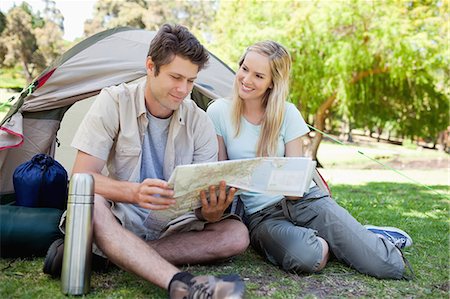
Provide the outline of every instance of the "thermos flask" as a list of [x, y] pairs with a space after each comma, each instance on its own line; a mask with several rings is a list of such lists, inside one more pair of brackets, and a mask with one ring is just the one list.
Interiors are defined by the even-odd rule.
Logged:
[[61, 289], [64, 294], [71, 295], [78, 295], [87, 294], [90, 289], [90, 282], [92, 249], [93, 223], [94, 187], [94, 180], [92, 175], [84, 173], [77, 173], [72, 176], [70, 183], [69, 188], [65, 229], [65, 236], [63, 262], [61, 276]]

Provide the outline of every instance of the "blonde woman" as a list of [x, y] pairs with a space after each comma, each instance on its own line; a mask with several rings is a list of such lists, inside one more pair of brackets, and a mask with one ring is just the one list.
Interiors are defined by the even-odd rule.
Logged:
[[[242, 192], [241, 197], [249, 225], [251, 245], [271, 262], [287, 271], [312, 273], [321, 270], [326, 264], [330, 254], [361, 272], [375, 277], [401, 279], [404, 275], [405, 267], [400, 249], [411, 244], [412, 240], [406, 233], [398, 229], [372, 227], [370, 231], [363, 226], [324, 192], [316, 186], [312, 187], [303, 198], [292, 198], [247, 192]], [[219, 160], [252, 158], [260, 156], [279, 156], [294, 157], [303, 155], [300, 138], [309, 131], [300, 113], [292, 103], [286, 102], [289, 91], [289, 79], [291, 60], [288, 52], [284, 47], [274, 41], [263, 41], [248, 47], [239, 62], [239, 67], [235, 79], [232, 99], [220, 99], [211, 104], [207, 111], [214, 123], [219, 144]]]

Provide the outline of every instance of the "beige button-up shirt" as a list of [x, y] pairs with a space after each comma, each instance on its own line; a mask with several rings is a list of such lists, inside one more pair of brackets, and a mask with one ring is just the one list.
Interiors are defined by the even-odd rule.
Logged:
[[[72, 146], [81, 151], [106, 161], [109, 176], [114, 179], [139, 182], [142, 153], [142, 143], [148, 123], [146, 111], [144, 91], [146, 83], [144, 79], [142, 82], [104, 88], [97, 97], [81, 124], [72, 142]], [[174, 111], [170, 124], [165, 153], [163, 170], [164, 178], [168, 180], [175, 167], [179, 165], [217, 161], [218, 145], [213, 124], [204, 111], [199, 108], [191, 99], [185, 99], [178, 110]]]

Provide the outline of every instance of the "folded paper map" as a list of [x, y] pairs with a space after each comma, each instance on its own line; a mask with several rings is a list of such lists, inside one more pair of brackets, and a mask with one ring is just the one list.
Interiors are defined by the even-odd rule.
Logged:
[[244, 191], [249, 191], [261, 193], [277, 194], [302, 197], [307, 190], [309, 189], [316, 163], [311, 158], [297, 157], [262, 157], [260, 158], [233, 160], [199, 164], [181, 165], [176, 167], [169, 180], [169, 186], [173, 188], [174, 192], [174, 196], [177, 201], [175, 205], [166, 210], [154, 211], [154, 220], [160, 223], [168, 222], [201, 206], [200, 196], [199, 195], [201, 190], [208, 190], [209, 185], [218, 185], [223, 179], [228, 186], [234, 187]]

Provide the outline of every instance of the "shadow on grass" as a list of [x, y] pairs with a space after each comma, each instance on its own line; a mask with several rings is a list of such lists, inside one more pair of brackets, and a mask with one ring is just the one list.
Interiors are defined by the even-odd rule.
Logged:
[[[369, 224], [400, 227], [408, 232], [414, 241], [413, 246], [404, 250], [404, 254], [415, 270], [416, 277], [413, 281], [397, 280], [381, 280], [361, 274], [349, 267], [335, 260], [331, 260], [325, 269], [320, 273], [310, 275], [287, 273], [270, 264], [250, 248], [243, 254], [225, 262], [208, 265], [190, 265], [181, 268], [196, 274], [223, 274], [238, 273], [244, 278], [247, 287], [246, 298], [331, 298], [354, 297], [381, 298], [448, 298], [449, 288], [448, 258], [449, 247], [449, 199], [412, 184], [398, 183], [376, 183], [363, 185], [337, 185], [331, 186], [335, 200], [348, 210], [361, 224]], [[43, 258], [34, 259], [0, 259], [0, 298], [66, 298], [59, 290], [59, 280], [52, 279], [42, 273]], [[92, 276], [92, 289], [86, 298], [167, 298], [167, 292], [119, 269], [115, 269], [105, 273], [94, 272]], [[448, 194], [448, 186], [432, 186], [440, 192]]]

